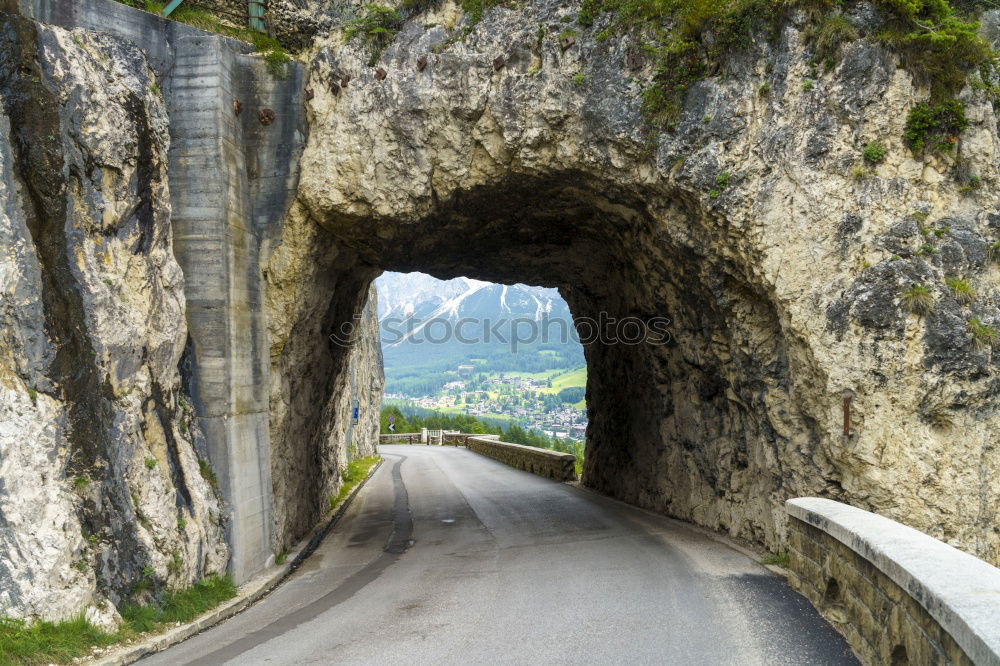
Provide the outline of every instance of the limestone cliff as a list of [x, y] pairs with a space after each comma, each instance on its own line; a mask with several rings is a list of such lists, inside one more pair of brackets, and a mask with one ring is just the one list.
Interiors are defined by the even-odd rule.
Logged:
[[[401, 17], [391, 40], [356, 29], [321, 36], [310, 53], [310, 137], [304, 154], [297, 215], [323, 226], [340, 252], [357, 254], [359, 295], [369, 267], [558, 286], [578, 317], [670, 317], [672, 342], [666, 345], [589, 345], [589, 426], [584, 483], [623, 499], [781, 549], [785, 497], [819, 494], [878, 512], [1000, 563], [1000, 456], [994, 441], [998, 421], [996, 337], [999, 273], [989, 249], [1000, 235], [997, 115], [989, 85], [966, 85], [955, 93], [968, 122], [947, 138], [953, 151], [939, 156], [903, 143], [908, 112], [929, 98], [927, 89], [875, 35], [887, 18], [880, 4], [846, 3], [843, 12], [852, 30], [823, 68], [817, 50], [815, 16], [791, 10], [770, 35], [755, 34], [749, 46], [690, 85], [670, 126], [655, 128], [643, 115], [643, 90], [671, 72], [658, 71], [629, 34], [612, 29], [613, 13], [600, 13], [589, 27], [577, 5], [540, 0], [476, 14], [448, 1]], [[881, 144], [885, 155], [864, 156], [867, 144]], [[932, 296], [929, 308], [915, 306], [922, 289]]]
[[131, 597], [134, 587], [185, 586], [207, 574], [224, 572], [229, 554], [221, 532], [225, 514], [215, 491], [190, 401], [181, 390], [178, 366], [186, 340], [184, 278], [173, 256], [167, 174], [168, 121], [155, 76], [138, 47], [104, 35], [38, 25], [16, 15], [12, 3], [0, 3], [0, 410], [0, 615], [66, 617], [85, 609], [92, 619], [108, 626], [116, 621], [115, 605]]
[[[301, 69], [292, 64], [270, 69], [248, 44], [203, 32], [109, 0], [0, 1], [0, 473], [0, 616], [64, 619], [83, 611], [104, 627], [116, 624], [117, 608], [229, 571], [239, 583], [261, 570], [325, 516], [350, 457], [374, 453], [383, 377], [370, 282], [376, 268], [357, 278], [357, 263], [294, 217], [282, 223], [297, 177], [298, 152], [304, 137]], [[332, 338], [331, 314], [358, 319], [349, 337]]]

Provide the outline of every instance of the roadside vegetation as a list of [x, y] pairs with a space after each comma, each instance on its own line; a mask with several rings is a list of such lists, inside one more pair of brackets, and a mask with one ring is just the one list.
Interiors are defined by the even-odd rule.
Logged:
[[105, 648], [147, 632], [158, 632], [177, 622], [188, 622], [236, 595], [236, 588], [229, 576], [222, 577], [214, 576], [205, 579], [191, 588], [163, 592], [157, 602], [141, 605], [128, 605], [121, 609], [123, 621], [118, 631], [108, 632], [95, 627], [82, 616], [59, 622], [31, 622], [10, 618], [0, 618], [0, 666], [6, 666], [63, 663], [91, 655], [94, 648]]
[[336, 509], [369, 474], [371, 470], [382, 459], [378, 455], [351, 460], [348, 464], [347, 468], [341, 472], [341, 476], [343, 483], [337, 495], [330, 498], [330, 510]]
[[788, 568], [790, 560], [788, 552], [782, 551], [776, 552], [769, 553], [760, 560], [761, 564], [768, 565], [773, 565]]

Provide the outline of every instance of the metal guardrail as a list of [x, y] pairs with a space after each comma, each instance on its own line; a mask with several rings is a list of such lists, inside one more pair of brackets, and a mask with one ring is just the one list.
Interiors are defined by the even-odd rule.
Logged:
[[[267, 29], [264, 19], [266, 11], [265, 0], [248, 0], [248, 24], [250, 29], [259, 32], [266, 33]], [[185, 0], [172, 0], [162, 11], [162, 16], [169, 17]]]
[[266, 9], [264, 0], [248, 0], [249, 28], [259, 32], [265, 32], [267, 31], [264, 19]]
[[169, 17], [173, 11], [179, 7], [179, 5], [185, 0], [173, 0], [163, 9], [162, 14], [165, 17]]

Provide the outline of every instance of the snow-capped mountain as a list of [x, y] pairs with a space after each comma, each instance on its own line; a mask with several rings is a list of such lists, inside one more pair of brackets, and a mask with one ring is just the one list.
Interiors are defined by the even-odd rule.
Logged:
[[376, 280], [378, 295], [378, 312], [388, 391], [419, 395], [433, 393], [437, 386], [454, 379], [458, 365], [473, 363], [479, 372], [541, 371], [550, 368], [574, 368], [584, 364], [582, 346], [572, 337], [573, 325], [569, 308], [556, 289], [522, 285], [502, 285], [463, 277], [450, 280], [440, 280], [421, 273], [385, 273]]
[[379, 321], [414, 319], [413, 331], [433, 319], [442, 319], [454, 323], [461, 319], [498, 320], [524, 318], [540, 321], [545, 317], [552, 318], [560, 317], [570, 321], [570, 313], [567, 305], [556, 289], [523, 285], [504, 285], [476, 280], [464, 277], [443, 281], [421, 273], [385, 273], [377, 279]]

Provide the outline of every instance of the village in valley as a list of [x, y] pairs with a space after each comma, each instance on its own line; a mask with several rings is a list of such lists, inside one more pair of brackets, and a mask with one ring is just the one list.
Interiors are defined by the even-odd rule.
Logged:
[[491, 420], [499, 419], [558, 439], [581, 440], [585, 438], [587, 423], [585, 399], [586, 368], [559, 369], [536, 373], [511, 372], [484, 374], [474, 365], [457, 365], [454, 379], [445, 383], [435, 395], [417, 397], [388, 392], [384, 397], [393, 403], [450, 414], [465, 414]]

